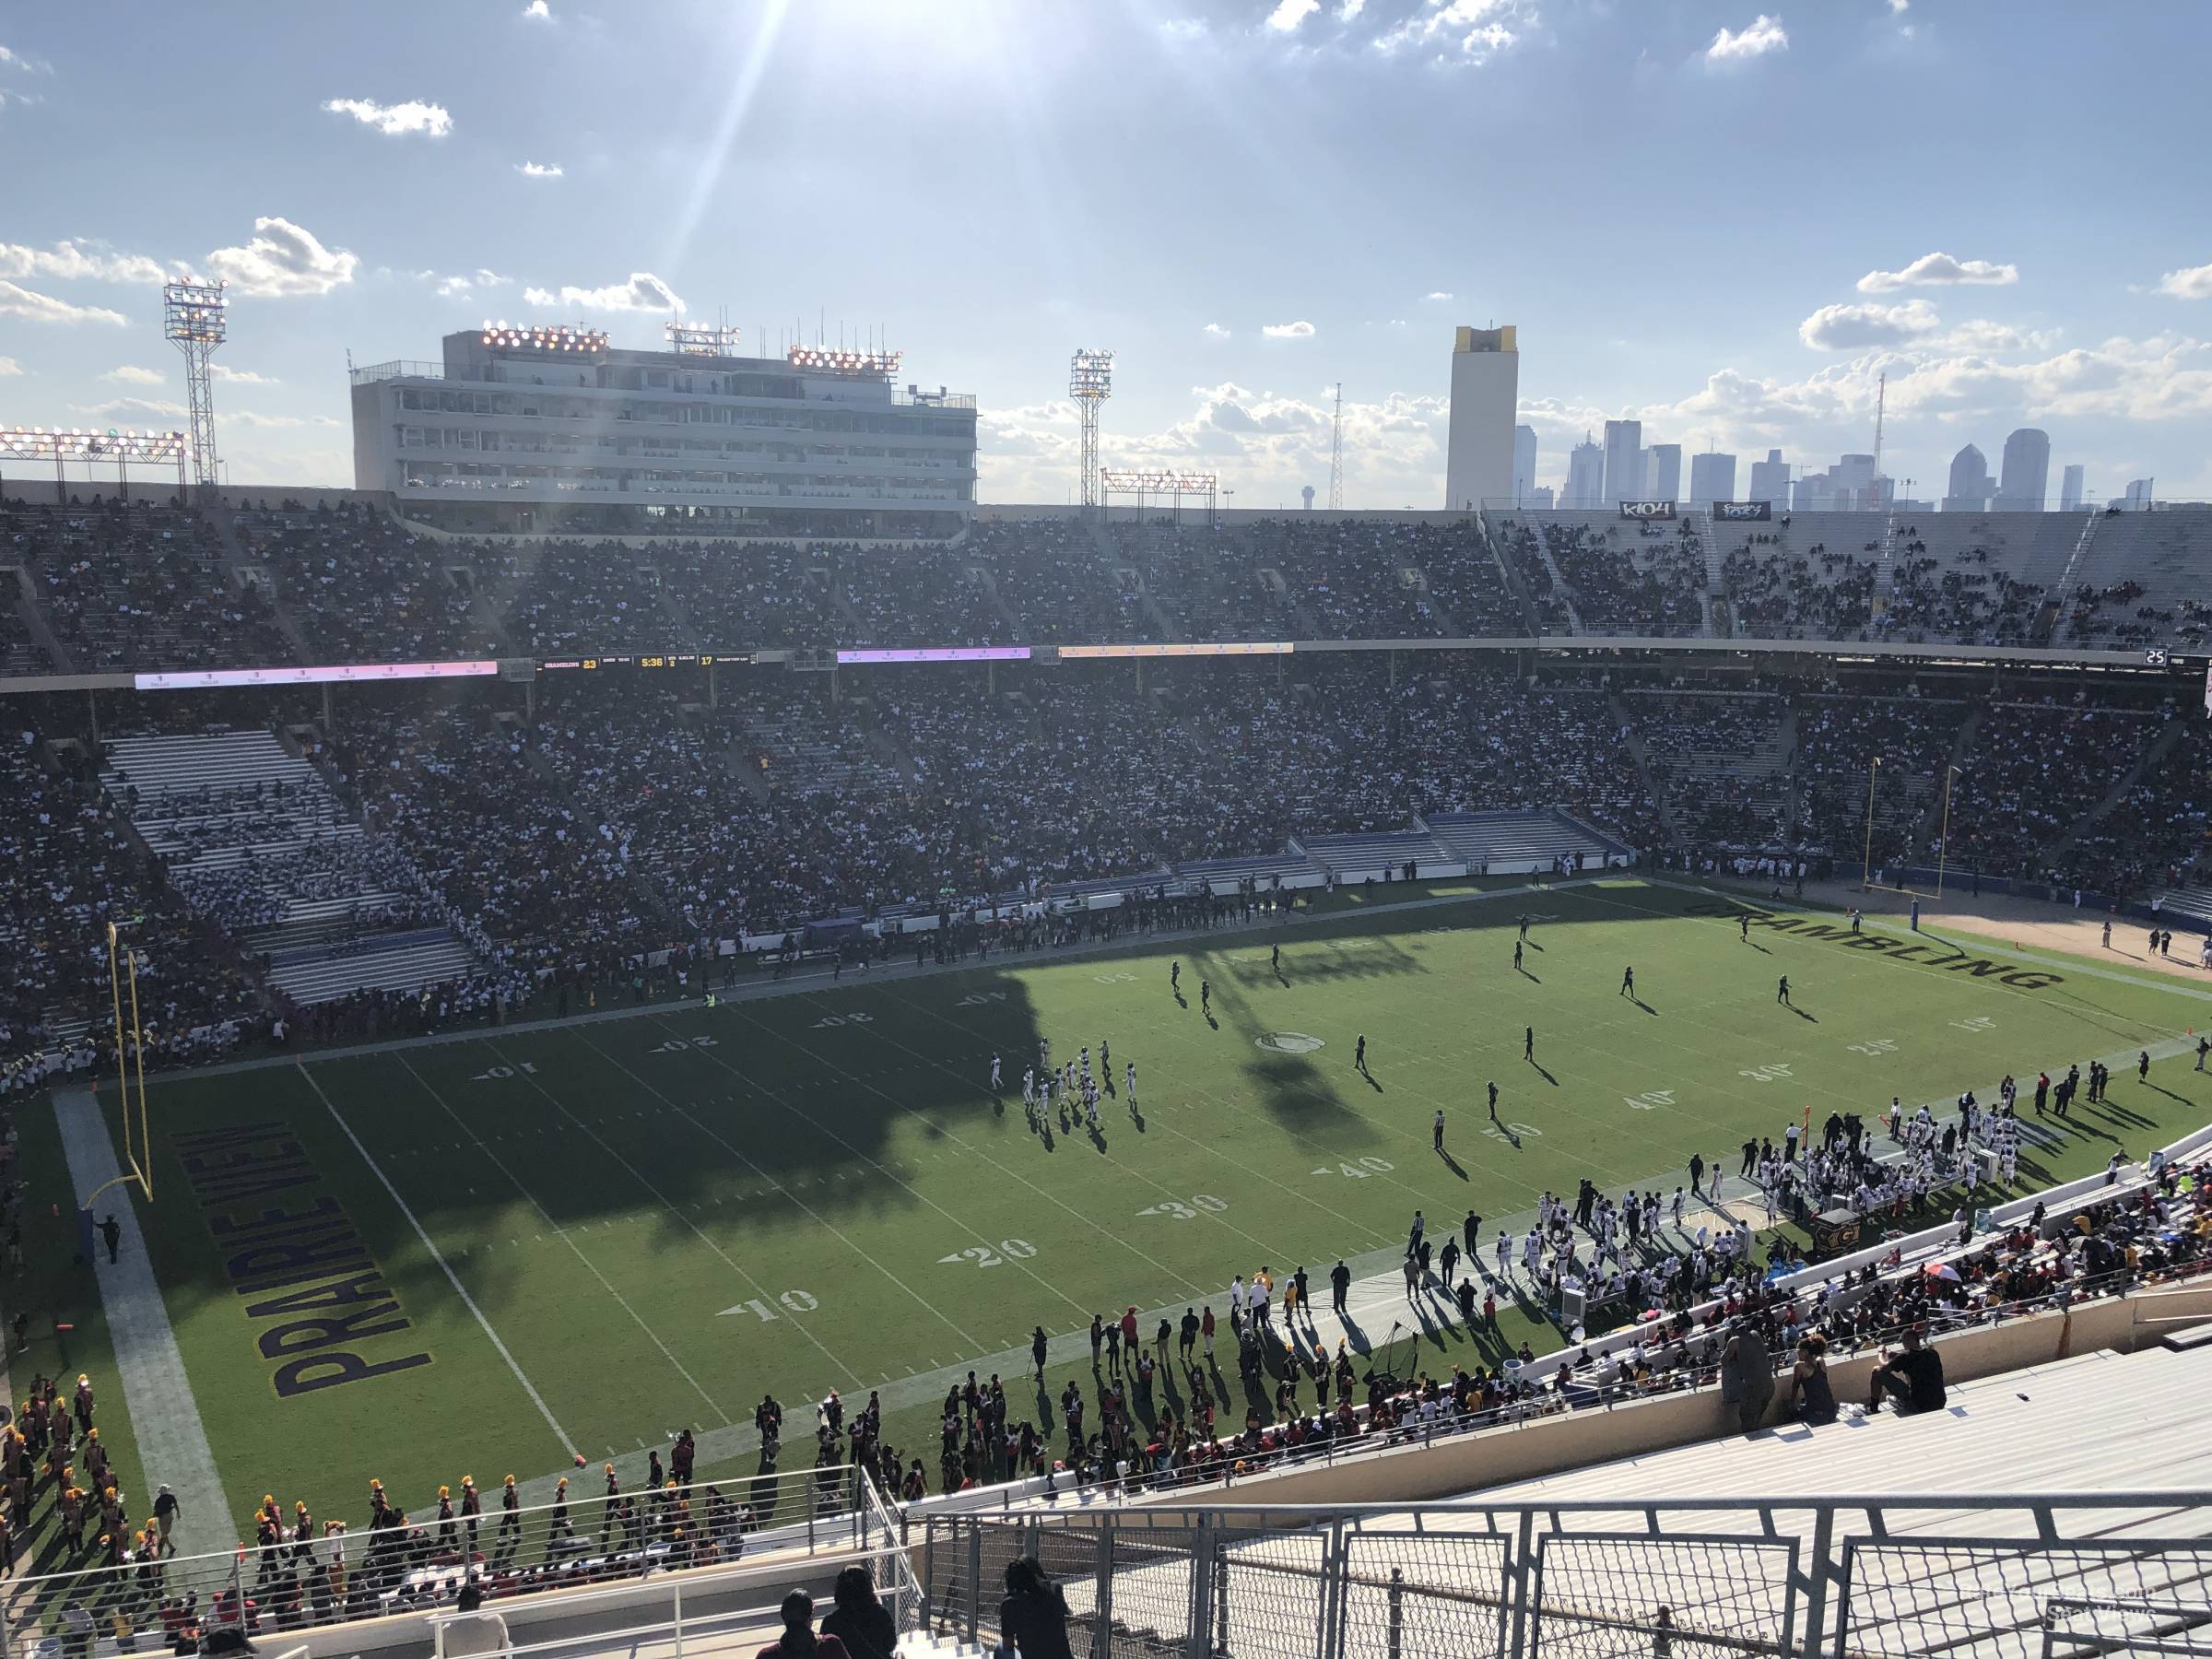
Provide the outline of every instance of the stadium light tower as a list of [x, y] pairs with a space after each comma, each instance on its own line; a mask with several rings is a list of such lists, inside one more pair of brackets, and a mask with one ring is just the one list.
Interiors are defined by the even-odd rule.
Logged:
[[1095, 509], [1100, 503], [1098, 440], [1100, 406], [1111, 396], [1113, 353], [1110, 350], [1077, 349], [1072, 358], [1068, 393], [1077, 404], [1080, 426], [1081, 500], [1085, 509]]
[[164, 287], [165, 336], [179, 347], [186, 361], [192, 470], [194, 483], [203, 488], [213, 488], [218, 480], [210, 368], [212, 354], [227, 338], [225, 286], [176, 281]]

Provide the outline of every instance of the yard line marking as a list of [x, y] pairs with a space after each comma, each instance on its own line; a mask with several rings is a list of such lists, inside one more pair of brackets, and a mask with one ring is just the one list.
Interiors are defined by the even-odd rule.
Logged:
[[[957, 1334], [972, 1347], [976, 1343], [956, 1322], [861, 1247], [819, 1212], [788, 1191], [784, 1193], [791, 1202], [926, 1311]], [[778, 1190], [782, 1190], [757, 1162], [687, 1109], [669, 1102], [677, 1113]], [[578, 1030], [576, 1038], [646, 1091], [662, 1100], [668, 1100], [655, 1086], [592, 1041], [589, 1036]], [[807, 1329], [806, 1322], [794, 1319], [799, 1329], [858, 1386], [859, 1376], [835, 1356]], [[766, 1298], [770, 1293], [762, 1288], [759, 1294]]]
[[[732, 1420], [660, 1339], [657, 1335], [571, 1238], [564, 1241], [579, 1260], [647, 1336], [660, 1353], [727, 1426]], [[413, 1078], [471, 1139], [477, 1139], [479, 1149], [549, 1225], [552, 1217], [499, 1157], [481, 1142], [442, 1095], [421, 1077], [402, 1051], [394, 1055]]]
[[303, 1063], [295, 1061], [295, 1066], [397, 1207], [534, 1405], [565, 1451], [574, 1444], [528, 1377], [406, 1202]]

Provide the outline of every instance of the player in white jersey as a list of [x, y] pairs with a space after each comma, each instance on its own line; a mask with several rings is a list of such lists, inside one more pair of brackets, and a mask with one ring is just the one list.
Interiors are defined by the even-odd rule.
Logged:
[[994, 1094], [1001, 1089], [1001, 1063], [999, 1055], [994, 1053], [991, 1063], [990, 1088]]
[[1495, 1245], [1495, 1255], [1498, 1276], [1501, 1278], [1507, 1276], [1510, 1269], [1512, 1248], [1512, 1236], [1509, 1230], [1501, 1228], [1498, 1234]]
[[1134, 1107], [1136, 1100], [1136, 1075], [1134, 1061], [1125, 1064], [1125, 1090], [1130, 1104]]

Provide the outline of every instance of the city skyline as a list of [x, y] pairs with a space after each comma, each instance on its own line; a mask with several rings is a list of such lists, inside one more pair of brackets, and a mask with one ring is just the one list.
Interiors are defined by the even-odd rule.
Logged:
[[[2026, 3], [1995, 32], [1938, 0], [1847, 0], [1815, 10], [1692, 3], [1632, 9], [1524, 0], [1198, 0], [1055, 13], [979, 3], [951, 29], [939, 11], [872, 0], [667, 7], [651, 39], [585, 6], [504, 0], [464, 12], [406, 3], [368, 14], [215, 7], [118, 31], [62, 7], [0, 24], [0, 139], [24, 165], [0, 224], [0, 421], [84, 427], [182, 426], [182, 368], [159, 336], [159, 281], [183, 270], [232, 284], [231, 341], [216, 361], [221, 446], [237, 483], [344, 483], [347, 363], [418, 355], [426, 340], [491, 319], [592, 323], [629, 348], [656, 347], [665, 318], [727, 319], [773, 353], [786, 335], [880, 340], [907, 353], [900, 379], [979, 396], [983, 500], [1062, 502], [1074, 493], [1077, 423], [1064, 393], [1067, 352], [1095, 343], [1120, 354], [1100, 443], [1107, 463], [1218, 469], [1234, 506], [1295, 507], [1301, 486], [1327, 484], [1332, 382], [1344, 382], [1347, 504], [1386, 509], [1443, 500], [1453, 332], [1513, 323], [1522, 357], [1513, 421], [1537, 434], [1536, 483], [1563, 488], [1580, 433], [1632, 419], [1651, 444], [1737, 455], [1741, 471], [1772, 448], [1817, 468], [1872, 449], [1877, 382], [1888, 373], [1883, 470], [1917, 499], [1936, 499], [1960, 442], [2038, 428], [2097, 502], [2150, 477], [2166, 499], [2212, 498], [2212, 259], [2184, 67], [2212, 43], [2212, 14], [2163, 3], [2113, 14]], [[1537, 139], [1567, 174], [1605, 160], [1607, 202], [1554, 194], [1533, 219], [1513, 169], [1468, 171], [1463, 157]], [[1684, 201], [1679, 163], [1689, 153], [1757, 157], [1737, 207]], [[1916, 185], [1984, 169], [1994, 148], [2067, 211]], [[208, 150], [187, 191], [115, 185], [181, 143]], [[666, 38], [685, 39], [699, 97], [668, 97]], [[1818, 192], [1773, 192], [1755, 179], [1818, 175]]]

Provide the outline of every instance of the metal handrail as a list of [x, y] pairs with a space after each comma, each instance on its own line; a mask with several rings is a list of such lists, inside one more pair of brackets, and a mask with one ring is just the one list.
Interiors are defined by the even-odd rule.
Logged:
[[[402, 1594], [417, 1608], [450, 1600], [464, 1580], [523, 1579], [534, 1592], [540, 1578], [588, 1582], [639, 1579], [665, 1571], [668, 1490], [519, 1507], [510, 1518], [494, 1508], [472, 1523], [411, 1512], [406, 1530], [362, 1528], [336, 1535], [345, 1600], [325, 1571], [327, 1538], [168, 1558], [159, 1563], [162, 1598], [196, 1595], [203, 1619], [247, 1619], [261, 1623], [296, 1617], [301, 1628], [384, 1616], [388, 1597]], [[726, 1500], [733, 1514], [751, 1508], [755, 1524], [736, 1533], [736, 1547], [746, 1552], [859, 1548], [881, 1507], [865, 1473], [848, 1464], [731, 1478]], [[70, 1604], [108, 1606], [143, 1617], [159, 1631], [159, 1609], [141, 1593], [147, 1563], [129, 1561], [18, 1578], [0, 1588], [0, 1659], [6, 1659], [10, 1629], [43, 1628]], [[364, 1572], [387, 1551], [412, 1541], [396, 1585], [361, 1593]], [[706, 1491], [724, 1483], [698, 1481], [673, 1495], [691, 1507], [690, 1532], [712, 1542], [719, 1536], [705, 1518]], [[296, 1604], [263, 1605], [288, 1590], [299, 1594]]]

